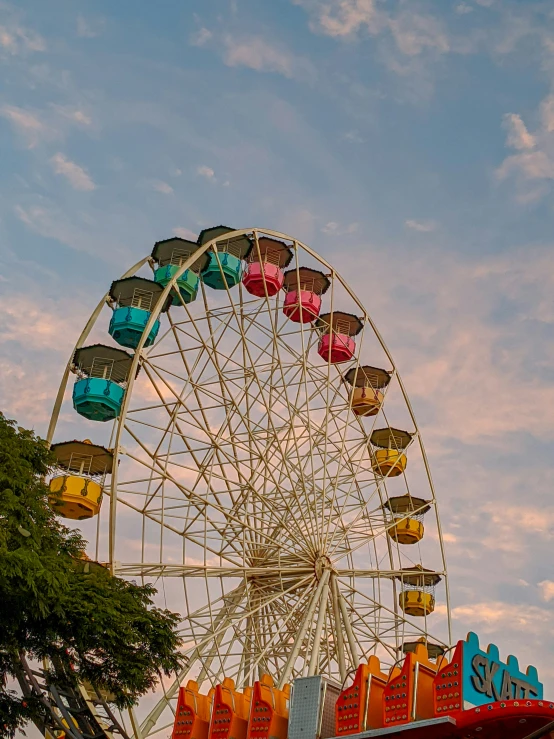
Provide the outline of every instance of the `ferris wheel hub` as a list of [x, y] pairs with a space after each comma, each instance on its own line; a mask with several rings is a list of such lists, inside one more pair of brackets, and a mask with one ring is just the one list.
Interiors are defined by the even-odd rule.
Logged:
[[314, 562], [314, 568], [315, 574], [318, 580], [321, 578], [325, 570], [333, 570], [330, 558], [326, 555], [319, 554]]

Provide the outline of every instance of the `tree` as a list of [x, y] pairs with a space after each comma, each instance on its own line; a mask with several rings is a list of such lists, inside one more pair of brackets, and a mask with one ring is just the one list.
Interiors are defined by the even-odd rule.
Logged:
[[47, 445], [32, 432], [19, 428], [0, 413], [0, 736], [13, 737], [16, 730], [37, 717], [41, 706], [7, 688], [9, 678], [16, 676], [19, 654], [24, 651], [30, 659], [49, 659], [55, 679], [88, 680], [98, 688], [112, 693], [116, 704], [121, 707], [132, 705], [156, 684], [162, 672], [168, 675], [182, 668], [184, 661], [178, 650], [181, 640], [176, 631], [179, 615], [154, 607], [152, 599], [156, 589], [113, 577], [107, 569], [98, 565], [88, 565], [83, 558], [86, 543], [78, 531], [67, 528], [48, 504], [48, 488], [44, 481], [51, 469], [53, 459]]

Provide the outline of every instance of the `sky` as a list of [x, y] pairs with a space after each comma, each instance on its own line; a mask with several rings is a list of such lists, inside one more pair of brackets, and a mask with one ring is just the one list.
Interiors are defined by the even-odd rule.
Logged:
[[0, 2], [0, 403], [6, 415], [44, 435], [60, 377], [76, 337], [109, 283], [151, 250], [153, 242], [175, 235], [188, 237], [221, 222], [239, 228], [258, 226], [293, 234], [326, 257], [357, 292], [385, 338], [407, 387], [427, 448], [442, 516], [451, 583], [455, 638], [463, 638], [470, 628], [499, 645], [501, 656], [517, 653], [521, 665], [536, 664], [549, 696], [554, 696], [553, 444], [554, 358], [554, 8], [550, 2], [483, 0], [428, 2], [420, 0], [160, 0], [150, 3], [69, 0]]

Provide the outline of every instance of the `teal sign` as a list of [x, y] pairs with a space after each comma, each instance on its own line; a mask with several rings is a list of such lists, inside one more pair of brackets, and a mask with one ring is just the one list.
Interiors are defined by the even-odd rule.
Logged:
[[523, 699], [543, 699], [543, 685], [539, 681], [536, 668], [532, 666], [527, 667], [526, 674], [520, 671], [518, 661], [514, 656], [510, 655], [505, 663], [500, 660], [498, 647], [493, 644], [489, 645], [486, 652], [481, 649], [477, 635], [470, 631], [466, 640], [463, 644], [463, 696], [465, 709], [493, 702]]

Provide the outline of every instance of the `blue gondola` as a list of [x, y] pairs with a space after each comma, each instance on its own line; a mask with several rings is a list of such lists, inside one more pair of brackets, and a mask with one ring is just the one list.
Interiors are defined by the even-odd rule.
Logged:
[[[179, 269], [200, 247], [197, 243], [176, 237], [156, 242], [151, 256], [158, 265], [154, 274], [154, 281], [165, 287]], [[207, 266], [209, 254], [202, 254], [177, 280], [179, 294], [174, 292], [172, 298], [172, 305], [181, 305], [181, 300], [187, 304], [196, 299], [200, 281], [199, 273]]]
[[[130, 277], [113, 282], [110, 291], [110, 296], [116, 307], [113, 312], [108, 329], [110, 334], [120, 345], [131, 348], [137, 347], [153, 310], [160, 299], [164, 288], [156, 282], [140, 277]], [[158, 333], [161, 323], [156, 319], [144, 344], [145, 348], [153, 343]], [[162, 311], [166, 311], [171, 303], [170, 297], [162, 307]]]
[[131, 355], [120, 349], [103, 345], [93, 345], [76, 350], [73, 360], [73, 370], [79, 378], [76, 382], [73, 389], [73, 406], [78, 413], [88, 419], [103, 422], [113, 420], [119, 416], [125, 394], [125, 389], [133, 359]]
[[226, 237], [226, 234], [232, 233], [234, 229], [224, 226], [219, 226], [203, 230], [198, 237], [198, 244], [203, 245], [217, 237], [216, 249], [210, 251], [208, 263], [202, 273], [203, 282], [216, 290], [230, 289], [238, 284], [242, 279], [244, 271], [244, 261], [250, 253], [252, 248], [252, 241], [245, 235], [232, 238]]

